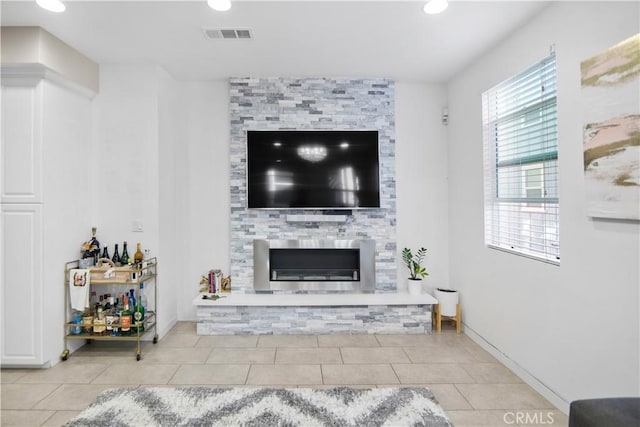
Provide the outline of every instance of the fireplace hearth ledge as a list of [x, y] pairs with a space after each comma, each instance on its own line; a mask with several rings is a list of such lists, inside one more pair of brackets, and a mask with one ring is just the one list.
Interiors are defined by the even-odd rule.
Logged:
[[404, 293], [389, 293], [369, 294], [355, 293], [353, 294], [229, 294], [217, 300], [203, 300], [201, 294], [193, 300], [197, 315], [196, 331], [198, 335], [248, 335], [345, 334], [427, 334], [432, 331], [432, 305], [437, 304], [437, 300], [429, 294], [415, 295]]
[[193, 306], [314, 306], [360, 306], [383, 305], [431, 305], [439, 303], [431, 294], [412, 295], [407, 293], [377, 293], [373, 294], [353, 293], [335, 293], [333, 294], [227, 294], [222, 298], [215, 300], [203, 299], [199, 294], [193, 301]]

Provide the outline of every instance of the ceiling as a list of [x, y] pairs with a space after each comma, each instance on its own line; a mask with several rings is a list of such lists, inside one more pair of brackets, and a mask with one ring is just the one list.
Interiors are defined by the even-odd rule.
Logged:
[[[233, 76], [348, 77], [384, 77], [406, 82], [445, 82], [471, 62], [530, 19], [549, 3], [541, 1], [451, 1], [448, 9], [440, 15], [428, 15], [422, 12], [423, 1], [235, 1], [228, 12], [215, 12], [203, 1], [66, 1], [67, 10], [60, 14], [48, 12], [37, 6], [34, 0], [4, 1], [0, 2], [2, 26], [39, 26], [61, 39], [99, 64], [159, 64], [179, 81], [219, 80]], [[209, 40], [204, 37], [202, 27], [251, 29], [253, 40]]]

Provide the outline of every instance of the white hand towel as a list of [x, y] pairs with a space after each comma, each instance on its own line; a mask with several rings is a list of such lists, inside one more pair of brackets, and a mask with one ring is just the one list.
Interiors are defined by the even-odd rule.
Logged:
[[78, 311], [84, 311], [87, 306], [88, 308], [90, 301], [90, 278], [91, 274], [89, 269], [71, 269], [69, 275], [69, 292], [71, 308]]

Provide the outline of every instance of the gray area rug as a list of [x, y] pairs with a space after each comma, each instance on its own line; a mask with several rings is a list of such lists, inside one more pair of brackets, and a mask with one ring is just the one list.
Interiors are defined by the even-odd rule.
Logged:
[[96, 401], [64, 426], [253, 426], [258, 427], [279, 426], [453, 426], [429, 389], [421, 387], [399, 388], [354, 389], [343, 387], [321, 390], [301, 388], [292, 389], [183, 387], [177, 388], [108, 389], [97, 397]]

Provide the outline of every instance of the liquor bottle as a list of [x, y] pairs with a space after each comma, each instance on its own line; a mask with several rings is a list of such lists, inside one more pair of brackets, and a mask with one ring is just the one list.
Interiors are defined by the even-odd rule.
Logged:
[[113, 321], [113, 325], [112, 336], [116, 336], [120, 335], [120, 314], [123, 309], [122, 296], [120, 294], [119, 298], [115, 298], [112, 311]]
[[138, 296], [137, 301], [137, 306], [136, 304], [133, 316], [137, 326], [136, 332], [141, 333], [144, 329], [144, 325], [145, 309], [143, 303], [143, 287], [144, 287], [143, 283], [140, 283], [140, 287]]
[[117, 266], [121, 266], [121, 258], [118, 251], [118, 244], [116, 243], [115, 245], [113, 258], [112, 259], [113, 263]]
[[140, 268], [140, 265], [142, 262], [144, 258], [144, 255], [141, 249], [141, 243], [138, 242], [136, 247], [136, 251], [134, 255], [134, 261]]
[[102, 306], [98, 305], [96, 316], [93, 323], [93, 335], [106, 335], [106, 320], [104, 312]]
[[120, 334], [126, 336], [131, 335], [131, 331], [132, 315], [131, 311], [129, 309], [129, 304], [128, 297], [124, 295], [124, 310], [120, 314], [120, 325], [121, 323]]
[[94, 316], [91, 307], [86, 307], [86, 308], [82, 315], [82, 323], [84, 332], [90, 335], [93, 331], [93, 326]]
[[107, 335], [114, 335], [113, 332], [114, 326], [113, 328], [114, 318], [115, 320], [113, 308], [109, 304], [109, 308], [105, 310], [105, 318], [106, 326], [105, 330]]
[[142, 306], [145, 310], [146, 311], [148, 306], [147, 305], [147, 299], [143, 292], [144, 288], [144, 284], [142, 281], [139, 285], [139, 293], [138, 300], [141, 304]]
[[128, 265], [130, 263], [129, 256], [127, 249], [127, 243], [125, 240], [123, 243], [123, 249], [121, 259], [121, 264], [124, 266]]
[[103, 252], [101, 258], [105, 258], [110, 259], [111, 257], [109, 255], [108, 249], [108, 245], [105, 243], [103, 250]]
[[135, 289], [130, 289], [129, 294], [129, 300], [130, 308], [132, 309], [136, 306]]
[[91, 335], [93, 331], [93, 326], [95, 314], [94, 310], [96, 301], [96, 292], [91, 290], [91, 294], [89, 306], [85, 308], [85, 310], [82, 315], [82, 319], [83, 329], [85, 333]]

